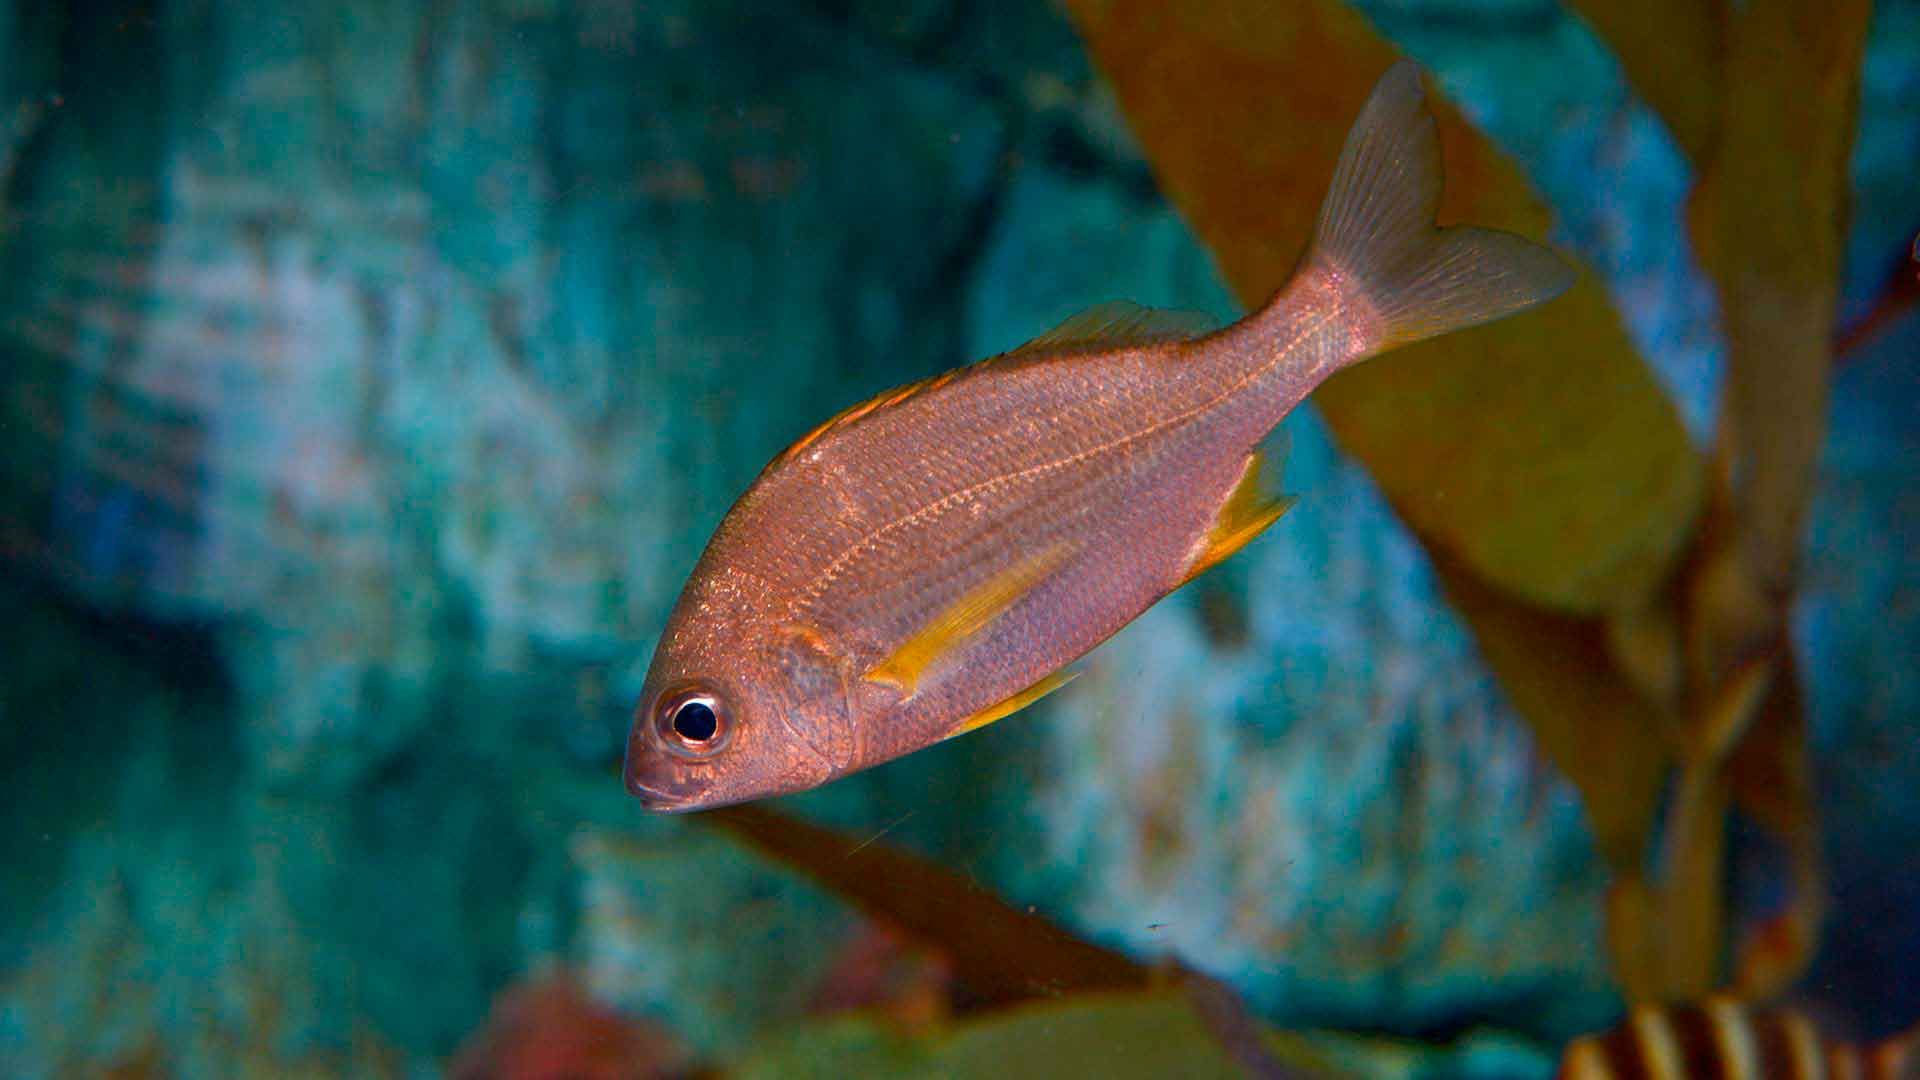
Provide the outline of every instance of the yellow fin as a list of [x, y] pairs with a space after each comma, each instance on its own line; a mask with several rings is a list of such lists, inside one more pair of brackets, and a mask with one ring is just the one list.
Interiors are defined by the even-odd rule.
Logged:
[[1213, 329], [1213, 321], [1203, 313], [1149, 308], [1126, 301], [1113, 301], [1098, 305], [1070, 318], [1046, 333], [1005, 354], [1003, 358], [1017, 358], [1032, 352], [1139, 345], [1190, 339]]
[[1212, 527], [1181, 580], [1183, 585], [1236, 552], [1277, 521], [1295, 502], [1291, 497], [1275, 497], [1265, 492], [1262, 478], [1265, 454], [1258, 451], [1250, 455], [1241, 476], [1223, 504]]
[[1081, 672], [1062, 670], [1053, 673], [1003, 701], [974, 713], [958, 723], [946, 738], [951, 738], [983, 727], [1022, 709], [1035, 702], [1077, 678]]
[[942, 656], [995, 620], [1062, 563], [1070, 548], [1064, 541], [1027, 560], [1002, 571], [970, 590], [922, 629], [915, 633], [865, 675], [867, 681], [895, 685], [911, 698], [923, 673]]

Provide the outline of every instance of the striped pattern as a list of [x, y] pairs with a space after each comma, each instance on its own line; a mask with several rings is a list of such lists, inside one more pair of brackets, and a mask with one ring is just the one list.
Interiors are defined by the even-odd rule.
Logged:
[[1868, 1049], [1823, 1040], [1807, 1017], [1790, 1010], [1752, 1010], [1731, 999], [1717, 998], [1698, 1006], [1665, 1007], [1635, 1006], [1624, 1023], [1604, 1033], [1581, 1038], [1569, 1044], [1557, 1076], [1564, 1080], [1920, 1080], [1919, 1029]]

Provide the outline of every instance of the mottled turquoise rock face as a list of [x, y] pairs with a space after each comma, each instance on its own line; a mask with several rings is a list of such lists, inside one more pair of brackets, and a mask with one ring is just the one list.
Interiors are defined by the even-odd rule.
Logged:
[[[1207, 255], [1164, 201], [1062, 16], [1043, 6], [521, 3], [10, 6], [0, 30], [0, 212], [0, 501], [4, 506], [0, 725], [8, 794], [0, 929], [0, 1073], [35, 1076], [123, 1062], [157, 1040], [186, 1071], [222, 1073], [239, 1060], [352, 1070], [443, 1061], [506, 983], [559, 964], [579, 969], [594, 995], [720, 1055], [797, 1017], [855, 918], [842, 904], [694, 822], [645, 817], [615, 775], [626, 715], [665, 613], [715, 522], [766, 459], [823, 417], [879, 389], [1016, 345], [1077, 310], [1111, 298], [1234, 314]], [[1267, 538], [1097, 651], [1080, 681], [1033, 712], [784, 804], [786, 809], [906, 844], [1107, 945], [1211, 972], [1273, 1021], [1440, 1035], [1483, 1024], [1543, 1040], [1606, 1021], [1615, 1005], [1598, 942], [1602, 876], [1573, 790], [1544, 763], [1438, 592], [1423, 553], [1308, 408], [1290, 420], [1285, 484], [1302, 502]], [[1796, 630], [1808, 671], [1836, 892], [1831, 946], [1812, 982], [1873, 1025], [1914, 1013], [1920, 936], [1916, 567], [1914, 319], [1839, 370]], [[1712, 303], [1678, 226], [1687, 168], [1586, 27], [1554, 5], [1430, 2], [1370, 12], [1528, 170], [1561, 217], [1557, 237], [1605, 273], [1631, 328], [1698, 432], [1710, 429], [1719, 360]], [[1882, 5], [1862, 96], [1847, 303], [1861, 307], [1917, 219], [1911, 181], [1920, 153], [1920, 15]]]

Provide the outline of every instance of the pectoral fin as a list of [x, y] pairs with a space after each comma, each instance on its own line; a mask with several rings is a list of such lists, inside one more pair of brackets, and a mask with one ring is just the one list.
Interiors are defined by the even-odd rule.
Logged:
[[970, 715], [957, 724], [946, 738], [955, 737], [981, 728], [1028, 706], [1077, 678], [1081, 672], [1063, 670], [1055, 672], [1003, 701]]
[[1195, 552], [1180, 584], [1185, 584], [1236, 552], [1277, 521], [1295, 502], [1291, 497], [1271, 495], [1266, 491], [1262, 477], [1265, 456], [1264, 452], [1254, 452], [1249, 457], [1241, 477], [1223, 504], [1213, 526]]
[[909, 698], [915, 693], [921, 676], [937, 661], [997, 619], [1057, 568], [1070, 551], [1064, 542], [997, 574], [970, 590], [865, 674], [867, 681], [897, 686]]

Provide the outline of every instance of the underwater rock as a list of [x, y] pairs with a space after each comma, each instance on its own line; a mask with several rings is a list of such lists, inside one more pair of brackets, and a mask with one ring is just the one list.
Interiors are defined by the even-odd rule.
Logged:
[[809, 996], [808, 1013], [820, 1015], [857, 1011], [881, 1017], [900, 1030], [916, 1031], [932, 1030], [949, 1019], [954, 993], [952, 963], [938, 952], [921, 946], [877, 923], [857, 927]]
[[554, 651], [636, 664], [708, 528], [755, 467], [856, 387], [953, 360], [947, 262], [964, 257], [1001, 148], [994, 112], [945, 81], [879, 56], [806, 17], [735, 6], [527, 13], [502, 35], [479, 9], [374, 7], [350, 18], [322, 4], [307, 14], [224, 12], [161, 57], [189, 92], [197, 133], [152, 149], [153, 195], [113, 234], [80, 231], [93, 163], [62, 128], [51, 131], [25, 215], [40, 286], [11, 304], [15, 339], [61, 402], [58, 476], [38, 523], [48, 561], [71, 584], [136, 611], [220, 618], [263, 763], [284, 775], [346, 783], [412, 737], [450, 650], [475, 650], [482, 670], [523, 672]]
[[577, 928], [567, 953], [577, 958], [585, 985], [596, 997], [631, 1012], [655, 1016], [690, 1044], [712, 1051], [730, 1046], [769, 1023], [806, 1011], [815, 974], [827, 970], [852, 921], [844, 909], [803, 880], [777, 870], [705, 828], [657, 829], [652, 837], [625, 836], [611, 828], [580, 830], [567, 846], [577, 874]]
[[[0, 1074], [18, 1076], [118, 1075], [400, 1075], [405, 1055], [389, 1036], [394, 1015], [374, 1025], [357, 1001], [351, 971], [368, 956], [340, 940], [363, 928], [335, 909], [317, 926], [310, 909], [336, 895], [294, 896], [324, 881], [331, 862], [326, 833], [241, 792], [233, 726], [218, 704], [218, 689], [195, 683], [191, 631], [83, 620], [46, 597], [0, 583], [0, 599], [18, 618], [0, 634], [0, 716], [5, 718], [9, 827], [0, 837], [9, 898], [0, 919]], [[458, 972], [441, 967], [450, 991], [440, 1000], [458, 1006]]]
[[[111, 859], [134, 881], [261, 879], [297, 911], [268, 910], [248, 886], [235, 896], [236, 926], [280, 929], [327, 992], [293, 1010], [292, 1029], [324, 1041], [368, 1014], [412, 1051], [440, 1058], [483, 1012], [491, 981], [570, 943], [571, 909], [517, 941], [516, 909], [553, 910], [569, 831], [594, 815], [650, 828], [603, 767], [650, 639], [711, 523], [762, 461], [857, 387], [957, 361], [949, 262], [966, 259], [1001, 151], [1001, 120], [976, 96], [808, 17], [746, 5], [559, 10], [325, 5], [233, 10], [68, 28], [57, 81], [119, 87], [116, 72], [92, 70], [93, 35], [141, 40], [171, 98], [73, 90], [20, 165], [7, 265], [36, 287], [7, 295], [7, 438], [29, 444], [5, 463], [9, 559], [107, 612], [194, 623], [225, 677], [231, 744], [202, 783], [233, 815], [194, 834], [203, 858], [170, 869], [129, 841]], [[689, 898], [686, 917], [781, 895], [773, 870], [712, 877], [712, 853], [685, 843], [664, 848], [653, 875]], [[704, 1001], [737, 978], [784, 993], [773, 971], [715, 951], [684, 985], [648, 984], [644, 1000]], [[838, 919], [816, 897], [768, 963], [824, 958]], [[750, 991], [689, 1026], [711, 1043], [762, 1021]], [[134, 742], [114, 768], [156, 774], [146, 743]], [[109, 798], [104, 820], [139, 838], [136, 811]], [[679, 926], [665, 926], [657, 951], [690, 955]], [[77, 876], [50, 889], [48, 905], [92, 887]], [[192, 969], [216, 986], [224, 953]], [[255, 846], [276, 853], [271, 874], [250, 865]], [[147, 126], [153, 108], [191, 121]], [[580, 727], [614, 733], [596, 751]], [[274, 792], [303, 796], [284, 814]], [[79, 995], [97, 973], [73, 970]]]

